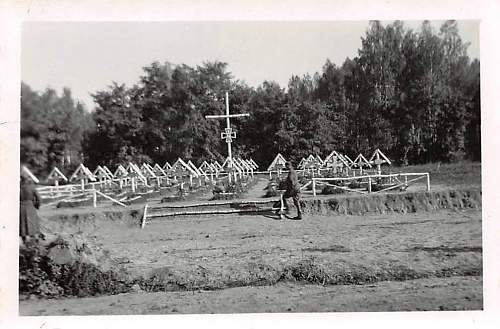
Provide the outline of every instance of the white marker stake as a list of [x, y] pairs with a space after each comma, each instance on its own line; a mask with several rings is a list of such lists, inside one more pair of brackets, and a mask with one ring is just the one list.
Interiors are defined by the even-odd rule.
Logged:
[[284, 206], [283, 197], [283, 193], [280, 193], [280, 219], [284, 219]]
[[148, 204], [146, 204], [144, 208], [144, 211], [141, 223], [141, 229], [144, 229], [146, 222], [147, 216], [147, 212]]

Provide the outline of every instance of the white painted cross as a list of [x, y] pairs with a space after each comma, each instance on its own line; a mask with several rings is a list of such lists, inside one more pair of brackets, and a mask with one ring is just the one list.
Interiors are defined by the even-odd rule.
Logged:
[[226, 127], [223, 133], [221, 133], [221, 138], [226, 140], [228, 148], [228, 157], [230, 160], [231, 165], [233, 160], [232, 157], [232, 151], [231, 146], [232, 140], [236, 138], [236, 132], [231, 129], [230, 122], [230, 118], [245, 117], [250, 115], [248, 113], [232, 114], [229, 113], [229, 103], [228, 94], [226, 91], [226, 111], [225, 115], [210, 115], [204, 116], [208, 119], [226, 119]]
[[377, 166], [377, 170], [379, 175], [381, 174], [381, 165], [384, 163], [391, 165], [391, 161], [379, 150], [381, 149], [376, 149], [369, 161], [373, 163]]

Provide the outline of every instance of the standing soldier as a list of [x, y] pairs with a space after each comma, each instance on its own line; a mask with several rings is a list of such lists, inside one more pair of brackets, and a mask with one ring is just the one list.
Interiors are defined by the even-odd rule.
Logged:
[[35, 188], [34, 184], [29, 181], [24, 175], [21, 175], [20, 186], [20, 223], [19, 234], [24, 244], [32, 238], [34, 238], [36, 242], [40, 236], [41, 238], [40, 223], [40, 219], [37, 213], [37, 210], [40, 205], [40, 198]]
[[296, 171], [295, 171], [291, 162], [287, 162], [285, 167], [289, 170], [285, 183], [285, 187], [286, 189], [283, 195], [283, 201], [284, 207], [288, 212], [287, 198], [292, 198], [295, 206], [297, 210], [297, 216], [292, 219], [301, 220], [302, 218], [302, 213], [300, 203], [300, 185]]

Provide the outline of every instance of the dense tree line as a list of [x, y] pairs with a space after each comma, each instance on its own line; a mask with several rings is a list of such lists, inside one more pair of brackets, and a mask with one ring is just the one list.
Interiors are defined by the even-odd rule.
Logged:
[[[321, 72], [301, 77], [292, 76], [286, 89], [271, 81], [265, 81], [255, 89], [231, 76], [224, 62], [208, 62], [196, 67], [155, 62], [145, 68], [140, 80], [132, 87], [115, 84], [93, 95], [97, 106], [90, 120], [70, 98], [69, 91], [65, 90], [62, 97], [50, 96], [49, 90], [39, 97], [23, 84], [22, 107], [23, 121], [21, 154], [38, 168], [47, 168], [56, 163], [59, 155], [67, 149], [78, 151], [82, 148], [85, 162], [92, 167], [98, 164], [114, 165], [128, 161], [151, 161], [163, 163], [180, 157], [197, 161], [215, 159], [220, 160], [226, 155], [226, 147], [219, 135], [225, 123], [221, 120], [205, 120], [204, 115], [224, 112], [224, 92], [229, 91], [231, 112], [249, 112], [251, 117], [234, 120], [238, 136], [234, 149], [235, 154], [252, 158], [266, 166], [278, 152], [295, 161], [312, 153], [325, 156], [334, 149], [354, 156], [360, 152], [367, 155], [379, 147], [398, 163], [418, 163], [434, 161], [480, 160], [480, 93], [479, 60], [471, 61], [467, 55], [467, 46], [459, 36], [456, 21], [446, 21], [436, 33], [428, 22], [424, 22], [418, 32], [406, 28], [398, 21], [386, 26], [375, 21], [370, 24], [356, 58], [346, 59], [340, 67], [327, 60]], [[45, 122], [47, 113], [58, 117], [50, 125]], [[82, 119], [86, 124], [73, 124]], [[28, 121], [36, 126], [29, 128]]]
[[92, 126], [92, 117], [81, 104], [74, 101], [69, 88], [64, 88], [61, 96], [58, 96], [55, 90], [48, 88], [41, 94], [34, 91], [27, 85], [22, 82], [21, 89], [21, 133], [20, 156], [21, 163], [26, 165], [38, 174], [46, 174], [55, 166], [64, 169], [72, 170], [82, 159], [82, 144], [84, 135]]

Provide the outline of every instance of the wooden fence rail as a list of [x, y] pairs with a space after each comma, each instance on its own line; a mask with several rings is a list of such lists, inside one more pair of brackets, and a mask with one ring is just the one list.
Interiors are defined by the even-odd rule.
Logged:
[[[316, 177], [311, 179], [312, 185], [313, 196], [317, 197], [316, 188], [317, 185], [326, 185], [345, 190], [365, 194], [367, 192], [348, 188], [330, 182], [338, 182], [358, 180], [366, 180], [368, 189], [368, 193], [379, 193], [402, 187], [406, 187], [419, 180], [426, 179], [426, 183], [427, 191], [430, 191], [430, 178], [429, 173], [400, 173], [396, 174], [378, 174], [358, 176], [348, 177], [327, 178], [321, 177]], [[399, 183], [377, 191], [372, 191], [372, 186], [375, 179], [389, 178]], [[409, 180], [407, 179], [410, 177], [416, 177]], [[404, 181], [398, 180], [404, 177]]]

